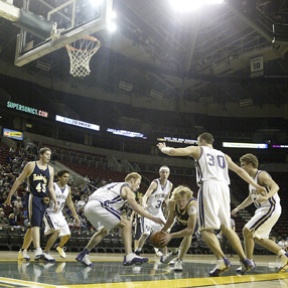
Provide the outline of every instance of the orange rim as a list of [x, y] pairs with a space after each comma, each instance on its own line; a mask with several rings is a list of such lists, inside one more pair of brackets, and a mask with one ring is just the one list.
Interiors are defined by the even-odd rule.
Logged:
[[[67, 50], [74, 51], [93, 51], [98, 50], [99, 47], [97, 45], [95, 48], [91, 49], [81, 49], [73, 47], [69, 44], [66, 44], [65, 46]], [[82, 39], [86, 40], [90, 40], [92, 42], [96, 42], [100, 43], [100, 41], [95, 37], [88, 35], [87, 35], [77, 40], [74, 41], [77, 41]]]

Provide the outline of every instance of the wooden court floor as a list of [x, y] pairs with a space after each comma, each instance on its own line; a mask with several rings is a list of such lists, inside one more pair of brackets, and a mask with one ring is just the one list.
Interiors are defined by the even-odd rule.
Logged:
[[[52, 264], [48, 263], [39, 263], [32, 261], [28, 262], [17, 261], [17, 251], [0, 251], [0, 287], [69, 287], [105, 287], [118, 288], [127, 287], [131, 288], [154, 287], [160, 288], [165, 287], [234, 287], [240, 288], [255, 287], [268, 288], [288, 287], [288, 272], [282, 273], [277, 273], [277, 256], [254, 256], [258, 268], [246, 275], [238, 275], [234, 272], [239, 266], [238, 258], [235, 256], [229, 258], [234, 266], [220, 277], [209, 277], [208, 272], [215, 266], [215, 258], [211, 255], [188, 255], [183, 265], [184, 269], [182, 273], [173, 272], [173, 266], [159, 264], [159, 258], [155, 255], [144, 255], [149, 257], [149, 262], [141, 266], [134, 266], [126, 267], [122, 265], [123, 255], [117, 254], [102, 254], [92, 253], [90, 258], [95, 264], [93, 268], [86, 267], [74, 260], [77, 253], [67, 253], [67, 259], [61, 259], [55, 251], [51, 253], [56, 259], [56, 263]], [[29, 255], [33, 257], [33, 252]]]

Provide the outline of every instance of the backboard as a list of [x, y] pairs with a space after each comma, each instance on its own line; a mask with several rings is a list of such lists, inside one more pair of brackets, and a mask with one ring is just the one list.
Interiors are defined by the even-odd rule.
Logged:
[[49, 0], [23, 1], [25, 6], [19, 9], [15, 6], [4, 3], [0, 1], [0, 16], [12, 21], [17, 26], [21, 28], [21, 32], [17, 36], [15, 59], [15, 65], [20, 67], [43, 56], [59, 49], [87, 35], [90, 35], [103, 29], [106, 28], [108, 22], [111, 17], [113, 5], [113, 0]]

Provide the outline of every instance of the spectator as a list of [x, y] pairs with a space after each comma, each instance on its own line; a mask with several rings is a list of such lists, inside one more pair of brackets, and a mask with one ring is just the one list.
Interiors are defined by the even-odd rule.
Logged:
[[8, 217], [9, 221], [9, 225], [12, 226], [16, 226], [17, 224], [16, 218], [14, 213], [10, 213]]
[[16, 206], [19, 210], [23, 208], [23, 204], [21, 199], [22, 198], [18, 196], [14, 202], [13, 204], [15, 208]]
[[4, 227], [9, 225], [9, 221], [5, 216], [5, 214], [2, 208], [0, 211], [0, 227]]

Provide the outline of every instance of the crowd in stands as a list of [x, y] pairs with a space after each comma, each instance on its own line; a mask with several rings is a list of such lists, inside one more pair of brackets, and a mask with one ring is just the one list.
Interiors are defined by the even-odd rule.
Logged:
[[[21, 147], [19, 149], [13, 150], [1, 145], [1, 154], [6, 154], [6, 158], [0, 164], [0, 227], [11, 226], [27, 226], [27, 208], [25, 204], [26, 187], [26, 183], [23, 182], [12, 197], [11, 205], [5, 205], [4, 203], [11, 188], [14, 182], [28, 161], [32, 161], [37, 159], [38, 150], [32, 150], [32, 146], [25, 149]], [[86, 175], [84, 184], [77, 186], [72, 181], [68, 184], [71, 186], [71, 193], [75, 206], [77, 212], [80, 217], [81, 223], [81, 228], [87, 229], [91, 228], [84, 215], [83, 214], [83, 210], [90, 194], [98, 187], [105, 185], [110, 180], [106, 181], [105, 179], [91, 179]], [[65, 207], [63, 211], [64, 214], [67, 218], [69, 224], [72, 228], [74, 226], [73, 219], [69, 208]], [[41, 149], [41, 145], [37, 148]]]

